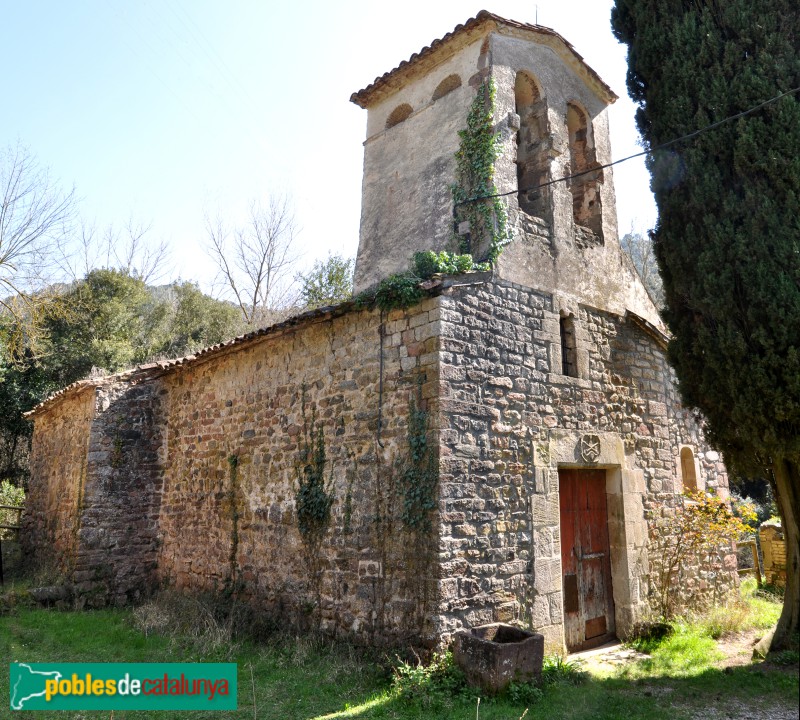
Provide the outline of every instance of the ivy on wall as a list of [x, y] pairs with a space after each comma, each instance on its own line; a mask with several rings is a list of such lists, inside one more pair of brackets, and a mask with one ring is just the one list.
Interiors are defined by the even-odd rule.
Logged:
[[307, 547], [318, 547], [331, 520], [331, 509], [334, 498], [333, 489], [327, 486], [324, 475], [327, 460], [323, 429], [317, 426], [315, 409], [309, 422], [306, 415], [306, 387], [302, 388], [302, 411], [304, 435], [299, 450], [295, 499], [298, 527], [304, 543]]
[[310, 422], [307, 415], [306, 404], [307, 386], [303, 384], [301, 392], [301, 412], [303, 423], [303, 438], [300, 442], [296, 467], [295, 504], [296, 516], [303, 547], [303, 557], [308, 571], [309, 589], [311, 595], [305, 605], [309, 614], [315, 610], [320, 621], [321, 603], [321, 585], [325, 559], [321, 551], [322, 542], [331, 521], [334, 497], [332, 472], [327, 484], [325, 477], [327, 458], [323, 428], [317, 425], [316, 409], [312, 410]]
[[237, 568], [238, 570], [237, 558], [239, 542], [239, 510], [237, 501], [239, 478], [238, 474], [239, 458], [236, 454], [231, 454], [227, 459], [229, 468], [230, 484], [228, 494], [228, 501], [231, 511], [231, 543], [229, 555], [229, 575], [226, 584], [226, 589], [230, 592], [232, 592], [237, 580]]
[[496, 90], [493, 79], [489, 78], [480, 85], [467, 117], [467, 127], [459, 132], [460, 146], [456, 154], [456, 181], [451, 187], [454, 209], [454, 218], [457, 225], [465, 221], [469, 223], [469, 236], [460, 236], [460, 249], [463, 254], [478, 250], [471, 245], [484, 239], [489, 238], [489, 248], [485, 259], [490, 263], [495, 263], [503, 248], [512, 238], [505, 207], [499, 198], [493, 196], [498, 193], [494, 182], [494, 165], [501, 153], [502, 137], [494, 128], [493, 120]]
[[410, 530], [421, 533], [427, 532], [431, 527], [431, 511], [436, 508], [436, 487], [438, 476], [434, 452], [429, 440], [429, 421], [428, 412], [422, 407], [421, 378], [417, 390], [416, 398], [412, 398], [409, 409], [408, 428], [408, 453], [406, 461], [402, 465], [399, 490], [402, 498], [401, 521]]

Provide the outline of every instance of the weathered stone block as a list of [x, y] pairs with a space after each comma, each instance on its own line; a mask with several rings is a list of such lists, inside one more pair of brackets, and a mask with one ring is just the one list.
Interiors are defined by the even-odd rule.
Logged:
[[477, 686], [491, 693], [499, 692], [507, 687], [512, 681], [527, 682], [540, 677], [543, 663], [544, 639], [542, 635], [522, 630], [509, 625], [495, 623], [457, 632], [454, 639], [454, 660], [464, 672], [469, 683]]

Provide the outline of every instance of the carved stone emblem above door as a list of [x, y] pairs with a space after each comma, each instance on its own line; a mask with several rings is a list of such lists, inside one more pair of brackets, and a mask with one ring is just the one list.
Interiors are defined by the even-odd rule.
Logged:
[[584, 434], [580, 441], [580, 454], [583, 460], [590, 463], [594, 463], [599, 459], [601, 452], [600, 438], [594, 434]]

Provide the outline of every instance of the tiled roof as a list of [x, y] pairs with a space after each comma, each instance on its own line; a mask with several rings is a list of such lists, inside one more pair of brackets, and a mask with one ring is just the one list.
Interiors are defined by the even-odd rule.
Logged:
[[183, 357], [144, 364], [115, 374], [90, 377], [79, 380], [53, 393], [23, 416], [29, 418], [48, 408], [53, 404], [71, 395], [75, 395], [88, 388], [98, 388], [108, 383], [120, 380], [141, 381], [169, 372], [179, 367], [202, 362], [232, 349], [286, 329], [317, 319], [340, 316], [353, 309], [356, 303], [352, 300], [337, 305], [324, 307], [300, 313], [276, 324], [241, 335], [231, 340], [204, 348], [191, 355]]
[[[173, 371], [181, 367], [198, 364], [217, 356], [291, 328], [319, 320], [326, 320], [342, 316], [361, 306], [356, 298], [334, 305], [321, 307], [296, 314], [281, 322], [239, 336], [231, 340], [204, 348], [191, 355], [174, 359], [163, 360], [141, 365], [118, 373], [85, 378], [75, 382], [55, 392], [23, 415], [27, 418], [31, 418], [71, 395], [75, 395], [89, 388], [98, 388], [108, 383], [123, 380], [134, 382], [142, 382]], [[420, 284], [420, 288], [429, 295], [437, 294], [444, 287], [482, 282], [491, 277], [491, 272], [477, 272], [454, 276], [437, 276]]]
[[365, 88], [351, 95], [350, 100], [364, 109], [368, 107], [376, 92], [387, 86], [391, 80], [400, 75], [424, 59], [432, 56], [456, 38], [476, 30], [489, 23], [523, 30], [542, 35], [550, 36], [560, 41], [568, 52], [580, 63], [590, 76], [602, 89], [607, 96], [608, 102], [613, 102], [618, 97], [613, 91], [585, 61], [569, 42], [558, 33], [547, 27], [506, 19], [483, 9], [473, 18], [455, 27], [453, 31], [446, 34], [410, 57], [408, 61], [403, 61], [394, 69], [377, 78]]

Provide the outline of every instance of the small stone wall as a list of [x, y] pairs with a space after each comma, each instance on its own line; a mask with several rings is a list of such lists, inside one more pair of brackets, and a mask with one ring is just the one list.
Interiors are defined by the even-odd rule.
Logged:
[[95, 410], [95, 396], [93, 386], [64, 398], [49, 412], [37, 417], [31, 455], [31, 483], [21, 521], [20, 539], [24, 555], [35, 565], [66, 574], [71, 572], [77, 552], [87, 468], [89, 436]]
[[72, 576], [75, 591], [80, 603], [101, 606], [109, 603], [122, 604], [135, 600], [154, 589], [157, 554], [165, 428], [162, 407], [162, 391], [157, 380], [152, 380], [145, 374], [132, 381], [125, 380], [99, 387], [96, 393], [96, 414], [91, 426], [88, 448], [88, 463], [78, 544]]
[[759, 539], [763, 557], [763, 576], [766, 583], [782, 587], [786, 585], [786, 540], [779, 521], [769, 521], [762, 524], [759, 529]]

